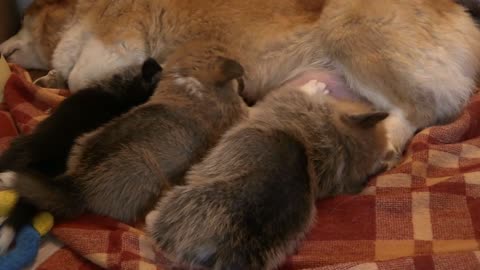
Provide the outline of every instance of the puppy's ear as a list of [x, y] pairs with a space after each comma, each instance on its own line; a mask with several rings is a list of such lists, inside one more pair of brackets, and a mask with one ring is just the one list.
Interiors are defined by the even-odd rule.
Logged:
[[218, 57], [217, 62], [217, 69], [215, 81], [218, 86], [222, 86], [226, 84], [228, 82], [234, 79], [241, 78], [244, 74], [244, 68], [236, 61], [228, 58], [222, 57]]
[[152, 58], [149, 58], [143, 63], [142, 68], [142, 77], [147, 83], [151, 83], [156, 75], [162, 71], [161, 67], [156, 60]]
[[371, 113], [353, 114], [342, 115], [342, 120], [347, 124], [355, 127], [360, 128], [366, 129], [375, 127], [375, 126], [389, 116], [389, 113], [385, 112], [369, 112]]

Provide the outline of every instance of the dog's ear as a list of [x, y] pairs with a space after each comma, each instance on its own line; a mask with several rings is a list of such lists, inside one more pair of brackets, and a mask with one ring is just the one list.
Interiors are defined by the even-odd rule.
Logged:
[[158, 62], [154, 59], [153, 58], [149, 58], [143, 63], [142, 68], [142, 77], [145, 82], [150, 83], [152, 82], [154, 78], [158, 73], [162, 72], [162, 68]]
[[238, 79], [244, 75], [244, 69], [241, 64], [234, 60], [228, 58], [222, 57], [218, 57], [216, 63], [216, 76], [215, 81], [216, 85], [221, 86], [225, 85], [225, 84], [234, 79]]
[[342, 120], [347, 124], [356, 127], [366, 129], [375, 127], [375, 126], [389, 116], [389, 113], [385, 112], [369, 112], [371, 113], [353, 114], [347, 114], [342, 116]]

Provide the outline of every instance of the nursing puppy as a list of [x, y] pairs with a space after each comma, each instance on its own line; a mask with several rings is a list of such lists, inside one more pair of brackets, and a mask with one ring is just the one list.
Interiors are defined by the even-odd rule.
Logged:
[[24, 199], [41, 209], [49, 211], [59, 218], [69, 218], [77, 216], [87, 211], [97, 214], [109, 216], [125, 222], [134, 222], [152, 208], [164, 190], [183, 182], [183, 176], [193, 163], [198, 162], [208, 149], [215, 144], [222, 133], [233, 124], [246, 115], [246, 106], [238, 94], [238, 81], [243, 74], [243, 68], [236, 61], [225, 58], [226, 52], [222, 47], [200, 43], [180, 49], [169, 58], [162, 73], [161, 82], [148, 102], [136, 108], [99, 129], [78, 139], [70, 154], [67, 170], [65, 174], [52, 180], [27, 173], [17, 174], [18, 181], [13, 181], [14, 187]]
[[[293, 82], [300, 86], [313, 79], [324, 82], [334, 91], [338, 88], [343, 91], [352, 93], [371, 102], [377, 109], [391, 112], [386, 122], [390, 147], [400, 156], [407, 142], [416, 130], [448, 121], [457, 116], [467, 102], [474, 89], [480, 61], [480, 33], [473, 20], [464, 7], [452, 0], [430, 0], [408, 1], [386, 0], [324, 0], [320, 1], [300, 0], [255, 0], [251, 1], [171, 0], [105, 0], [93, 1], [37, 0], [26, 16], [24, 26], [18, 35], [0, 46], [0, 51], [12, 61], [23, 61], [25, 52], [33, 52], [43, 66], [55, 68], [57, 75], [68, 81], [69, 86], [74, 92], [91, 82], [102, 78], [122, 67], [141, 62], [149, 56], [161, 61], [179, 46], [193, 39], [212, 39], [231, 50], [231, 57], [240, 61], [245, 69], [245, 96], [253, 102], [258, 101], [271, 90]], [[31, 50], [30, 42], [22, 42], [40, 34], [43, 25], [50, 27], [53, 20], [45, 10], [60, 10], [58, 17], [60, 38], [56, 45], [41, 41]], [[53, 32], [45, 38], [55, 43], [58, 35]]]
[[0, 172], [22, 170], [34, 170], [48, 176], [56, 176], [64, 172], [68, 155], [75, 139], [85, 133], [92, 131], [116, 117], [145, 102], [151, 97], [160, 77], [161, 67], [155, 60], [149, 59], [141, 66], [129, 67], [108, 79], [87, 88], [70, 96], [63, 101], [48, 118], [38, 124], [31, 134], [20, 136], [13, 141], [10, 146], [0, 157]]
[[[97, 128], [134, 107], [146, 102], [152, 94], [160, 75], [161, 68], [155, 60], [149, 59], [140, 67], [130, 67], [109, 79], [67, 97], [50, 116], [39, 124], [31, 134], [21, 136], [15, 139], [10, 146], [0, 157], [0, 178], [4, 184], [8, 185], [15, 181], [17, 173], [30, 173], [46, 177], [55, 177], [65, 172], [68, 156], [75, 140], [80, 136]], [[36, 207], [21, 197], [4, 223], [0, 231], [0, 254], [7, 250], [17, 231], [23, 226], [30, 223], [37, 211]]]
[[306, 233], [313, 221], [316, 199], [339, 194], [359, 192], [364, 186], [369, 176], [383, 169], [392, 156], [387, 147], [387, 138], [383, 121], [389, 114], [374, 111], [368, 106], [336, 100], [323, 94], [325, 84], [313, 81], [299, 89], [284, 88], [270, 94], [251, 111], [249, 119], [230, 130], [204, 159], [186, 174], [186, 185], [175, 187], [163, 197], [155, 210], [146, 217], [147, 230], [166, 255], [176, 263], [189, 266], [200, 266], [209, 269], [275, 269], [294, 248], [297, 241]]

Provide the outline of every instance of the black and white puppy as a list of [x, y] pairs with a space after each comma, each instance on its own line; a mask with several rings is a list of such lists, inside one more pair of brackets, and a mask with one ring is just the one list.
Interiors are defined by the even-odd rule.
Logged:
[[[113, 75], [109, 79], [77, 92], [64, 100], [51, 115], [37, 126], [33, 133], [16, 138], [11, 145], [0, 157], [0, 179], [2, 184], [8, 188], [16, 172], [25, 172], [42, 175], [48, 177], [54, 177], [61, 174], [66, 170], [67, 160], [72, 147], [76, 139], [81, 135], [92, 131], [113, 119], [127, 112], [132, 108], [147, 101], [153, 93], [160, 78], [162, 67], [153, 59], [147, 59], [142, 66], [132, 66]], [[14, 238], [16, 231], [26, 224], [30, 223], [37, 210], [35, 206], [20, 198], [8, 217], [0, 231], [0, 255], [6, 251]]]

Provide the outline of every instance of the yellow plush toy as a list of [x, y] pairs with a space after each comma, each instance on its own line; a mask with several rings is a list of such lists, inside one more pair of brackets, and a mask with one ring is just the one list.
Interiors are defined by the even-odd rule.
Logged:
[[[19, 270], [23, 269], [33, 263], [38, 253], [40, 246], [41, 238], [49, 232], [54, 224], [54, 220], [52, 215], [46, 212], [40, 212], [32, 219], [32, 224], [21, 227], [15, 236], [15, 245], [5, 254], [0, 256], [0, 269]], [[6, 220], [11, 211], [18, 201], [18, 194], [13, 190], [10, 189], [6, 190], [0, 190], [0, 220]], [[11, 74], [9, 66], [4, 57], [0, 55], [0, 103], [3, 101], [5, 86]], [[6, 245], [8, 245], [10, 241], [6, 241]]]
[[8, 79], [10, 77], [11, 71], [8, 65], [8, 64], [2, 55], [0, 55], [0, 104], [3, 100], [3, 95], [5, 86]]
[[[22, 269], [31, 264], [35, 259], [39, 251], [41, 237], [50, 231], [53, 226], [54, 222], [53, 216], [46, 212], [39, 212], [34, 218], [31, 225], [23, 227], [17, 234], [15, 247], [6, 254], [0, 257], [0, 269], [7, 269], [11, 270]], [[6, 218], [15, 205], [18, 200], [18, 194], [13, 190], [0, 190], [0, 217]]]

